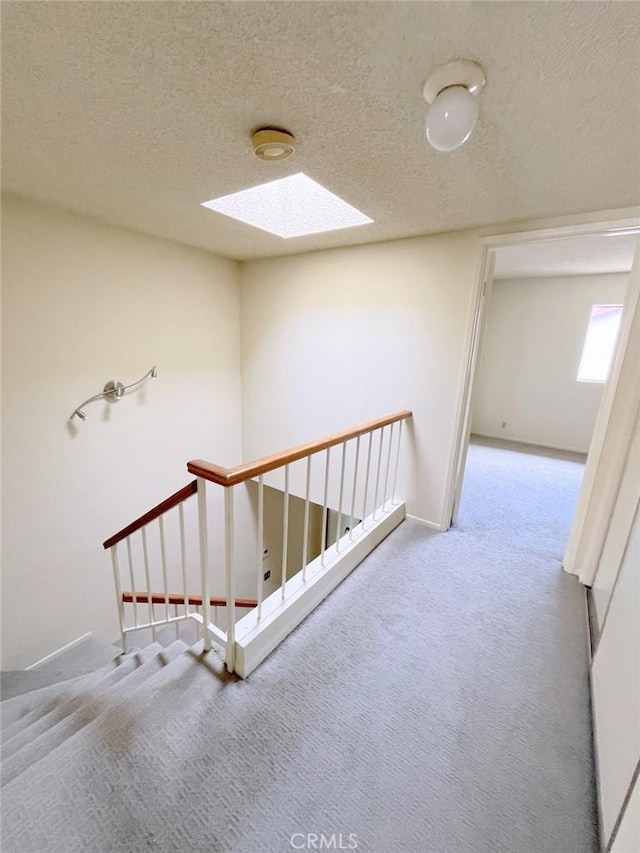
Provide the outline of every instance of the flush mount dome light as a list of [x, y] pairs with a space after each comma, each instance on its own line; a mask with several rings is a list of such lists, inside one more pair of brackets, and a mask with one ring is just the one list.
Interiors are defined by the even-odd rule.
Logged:
[[251, 138], [254, 152], [257, 158], [266, 161], [278, 161], [290, 158], [295, 153], [295, 138], [290, 132], [270, 127], [261, 128], [252, 133]]
[[436, 150], [447, 152], [457, 149], [470, 137], [478, 118], [478, 96], [485, 83], [484, 71], [479, 64], [469, 60], [459, 60], [445, 64], [432, 73], [425, 84], [423, 94], [425, 101], [430, 105], [425, 126], [425, 133], [428, 141]]

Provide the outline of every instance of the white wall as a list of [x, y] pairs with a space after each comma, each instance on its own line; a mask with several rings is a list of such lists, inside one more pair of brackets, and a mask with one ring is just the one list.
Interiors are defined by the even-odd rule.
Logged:
[[[236, 263], [203, 252], [100, 223], [13, 197], [3, 199], [2, 269], [3, 301], [3, 669], [25, 666], [89, 630], [109, 640], [117, 638], [116, 610], [109, 559], [100, 546], [103, 540], [191, 479], [184, 464], [196, 456], [232, 465], [240, 459], [240, 397], [239, 294]], [[142, 392], [111, 405], [100, 402], [87, 407], [87, 421], [68, 423], [72, 410], [111, 379], [132, 382], [154, 365], [160, 374]]]
[[576, 378], [592, 304], [623, 303], [628, 274], [605, 275], [494, 281], [488, 308], [488, 318], [474, 392], [473, 433], [583, 452], [588, 450], [603, 387], [600, 383], [577, 382]]
[[611, 849], [611, 853], [637, 853], [640, 840], [640, 777], [637, 777], [627, 805], [622, 818], [620, 826]]
[[[271, 571], [270, 579], [263, 581], [263, 597], [265, 598], [281, 586], [283, 549], [283, 531], [284, 491], [265, 486], [263, 494], [264, 505], [263, 512], [263, 544], [267, 553], [262, 562], [263, 572]], [[288, 511], [287, 568], [285, 573], [288, 580], [302, 568], [303, 552], [304, 513], [305, 501], [293, 495], [289, 495]], [[309, 526], [306, 551], [309, 563], [320, 554], [322, 530], [323, 507], [310, 501], [309, 508]], [[252, 512], [251, 530], [257, 530], [258, 508], [258, 484], [249, 480], [246, 485]], [[245, 597], [256, 598], [256, 563], [254, 558], [250, 565], [251, 570], [246, 573], [249, 578], [249, 590]], [[257, 537], [254, 555], [257, 548]]]
[[611, 850], [629, 853], [638, 849], [640, 820], [640, 792], [635, 781], [640, 760], [640, 427], [636, 409], [635, 426], [626, 465], [597, 568], [591, 592], [591, 601], [597, 620], [595, 635], [597, 642], [592, 669], [594, 737], [597, 752], [598, 788], [603, 849], [609, 844], [616, 826], [622, 821]]
[[[408, 501], [407, 512], [437, 524], [444, 521], [444, 504], [464, 367], [466, 333], [470, 322], [478, 249], [477, 236], [468, 232], [426, 237], [241, 264], [243, 375], [243, 443], [245, 458], [253, 458], [405, 408], [414, 410], [413, 427], [406, 431], [404, 470], [412, 475], [401, 489]], [[311, 496], [320, 503], [321, 470], [316, 470]], [[292, 470], [293, 489], [303, 493]], [[337, 451], [331, 459], [338, 463]]]
[[599, 631], [603, 625], [626, 547], [632, 521], [640, 504], [640, 427], [636, 426], [635, 433], [629, 452], [625, 470], [615, 504], [605, 542], [591, 589], [591, 600], [593, 604], [593, 612]]
[[599, 781], [598, 790], [602, 817], [601, 826], [603, 849], [609, 841], [630, 789], [634, 782], [634, 774], [640, 758], [640, 561], [640, 517], [636, 514], [630, 533], [607, 615], [593, 660], [592, 679], [594, 706], [594, 725]]

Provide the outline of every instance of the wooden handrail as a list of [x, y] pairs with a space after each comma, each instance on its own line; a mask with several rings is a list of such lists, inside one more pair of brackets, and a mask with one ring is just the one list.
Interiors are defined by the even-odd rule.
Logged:
[[[173, 605], [184, 605], [185, 598], [183, 594], [168, 593], [166, 603]], [[257, 600], [249, 599], [235, 599], [235, 606], [242, 608], [252, 608], [257, 607]], [[153, 592], [150, 595], [152, 604], [165, 604], [165, 596], [163, 593]], [[195, 606], [202, 606], [203, 600], [201, 596], [188, 594], [188, 604]], [[145, 592], [136, 592], [135, 597], [136, 603], [148, 603], [149, 599], [149, 593]], [[218, 597], [211, 597], [210, 602], [211, 606], [226, 606], [226, 598]], [[132, 592], [127, 591], [122, 593], [122, 601], [125, 603], [133, 603], [134, 597]]]
[[226, 488], [233, 486], [311, 455], [396, 422], [410, 418], [413, 414], [408, 409], [323, 438], [281, 452], [273, 455], [228, 469], [206, 461], [197, 459], [189, 461], [186, 468], [190, 473], [215, 483]]
[[[190, 473], [227, 488], [352, 439], [392, 424], [412, 417], [412, 411], [405, 410], [389, 416], [370, 421], [357, 427], [340, 432], [281, 452], [249, 463], [244, 463], [233, 468], [227, 468], [202, 460], [192, 460], [186, 464]], [[156, 519], [197, 492], [197, 481], [194, 480], [111, 537], [103, 542], [103, 548], [108, 549]]]
[[195, 480], [190, 483], [157, 505], [149, 511], [108, 539], [103, 542], [103, 549], [107, 549], [111, 547], [173, 508], [197, 492], [197, 481]]

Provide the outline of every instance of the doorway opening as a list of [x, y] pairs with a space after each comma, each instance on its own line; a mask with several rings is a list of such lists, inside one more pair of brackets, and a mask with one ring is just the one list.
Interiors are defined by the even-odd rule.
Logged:
[[548, 545], [561, 561], [581, 492], [583, 474], [612, 361], [637, 240], [638, 225], [616, 223], [616, 227], [604, 225], [525, 234], [485, 239], [468, 371], [466, 395], [451, 505], [451, 523], [459, 525], [503, 524], [506, 518]]

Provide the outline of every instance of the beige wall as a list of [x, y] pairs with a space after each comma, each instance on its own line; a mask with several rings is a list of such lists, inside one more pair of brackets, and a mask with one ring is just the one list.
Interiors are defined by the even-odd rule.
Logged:
[[[278, 489], [264, 486], [263, 540], [264, 548], [267, 552], [262, 561], [263, 572], [271, 571], [270, 578], [263, 582], [263, 594], [265, 598], [281, 586], [283, 549], [283, 528], [284, 492]], [[304, 512], [305, 501], [290, 494], [288, 508], [289, 512], [286, 578], [289, 579], [301, 570], [303, 555]], [[314, 560], [319, 554], [321, 548], [322, 524], [322, 506], [310, 502], [309, 509], [309, 526], [307, 546], [308, 561]], [[252, 529], [257, 531], [258, 505], [258, 486], [256, 481], [247, 481], [247, 490], [251, 508]], [[245, 573], [249, 578], [246, 597], [256, 597], [256, 557], [250, 561], [250, 570]], [[257, 552], [257, 534], [254, 543], [252, 558]]]
[[[598, 630], [602, 629], [626, 548], [631, 524], [640, 503], [640, 424], [636, 424], [624, 471], [611, 517], [605, 542], [599, 560], [596, 574], [591, 587], [592, 616], [596, 621]], [[640, 585], [637, 592], [640, 596]]]
[[576, 378], [591, 310], [593, 304], [623, 303], [628, 274], [604, 275], [494, 281], [488, 308], [488, 318], [474, 392], [473, 432], [483, 435], [527, 442], [587, 453], [603, 389], [602, 383], [577, 382]]
[[[245, 457], [254, 457], [405, 408], [414, 410], [414, 425], [407, 438], [403, 471], [411, 470], [410, 482], [402, 486], [408, 500], [408, 512], [436, 524], [444, 521], [445, 503], [465, 361], [466, 336], [471, 316], [478, 248], [477, 235], [467, 232], [328, 251], [242, 264], [243, 442]], [[322, 469], [316, 465], [312, 497], [321, 504]], [[301, 467], [292, 472], [293, 490], [302, 495]]]
[[611, 839], [611, 835], [634, 783], [634, 775], [640, 759], [640, 617], [640, 516], [637, 512], [627, 531], [628, 539], [592, 665], [593, 712], [598, 772], [598, 785], [602, 819], [601, 834], [604, 850]]
[[[100, 223], [13, 197], [3, 199], [2, 303], [3, 308], [3, 669], [26, 666], [88, 631], [111, 641], [118, 635], [110, 564], [100, 542], [189, 480], [184, 462], [200, 456], [232, 464], [241, 458], [240, 425], [241, 408], [239, 326], [240, 312], [236, 263], [203, 252]], [[73, 409], [112, 378], [131, 383], [156, 363], [159, 375], [142, 392], [111, 405], [101, 402], [88, 406], [86, 423], [67, 421]]]
[[611, 853], [633, 853], [637, 848], [638, 839], [640, 839], [640, 777], [636, 777], [635, 783], [622, 818], [620, 826], [611, 849]]

